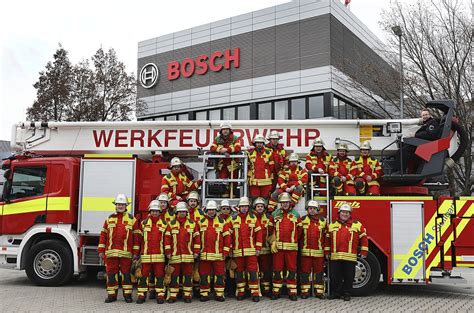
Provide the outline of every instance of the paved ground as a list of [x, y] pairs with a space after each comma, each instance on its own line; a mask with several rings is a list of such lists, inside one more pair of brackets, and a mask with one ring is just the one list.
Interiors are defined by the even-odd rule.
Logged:
[[80, 312], [103, 311], [127, 312], [134, 311], [207, 311], [219, 312], [230, 311], [312, 311], [357, 312], [381, 311], [400, 312], [429, 311], [474, 312], [474, 269], [466, 269], [462, 275], [468, 279], [468, 284], [459, 285], [401, 286], [386, 288], [380, 288], [372, 297], [355, 298], [351, 301], [309, 299], [292, 302], [285, 298], [275, 301], [265, 299], [258, 303], [254, 303], [249, 300], [238, 301], [228, 298], [226, 302], [220, 303], [213, 301], [202, 303], [195, 299], [192, 304], [179, 303], [158, 305], [153, 301], [149, 301], [142, 305], [132, 304], [126, 304], [121, 298], [114, 304], [103, 304], [106, 295], [103, 282], [95, 280], [82, 279], [64, 287], [50, 288], [33, 286], [26, 277], [25, 272], [6, 269], [0, 269], [0, 312], [38, 311], [45, 312], [58, 312], [75, 311]]

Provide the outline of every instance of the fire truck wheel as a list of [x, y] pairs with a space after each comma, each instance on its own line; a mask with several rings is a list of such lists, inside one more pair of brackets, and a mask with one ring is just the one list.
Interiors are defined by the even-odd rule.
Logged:
[[70, 281], [73, 275], [73, 260], [72, 253], [66, 243], [56, 240], [45, 240], [34, 245], [27, 254], [26, 267], [25, 266], [26, 273], [30, 280], [40, 286], [60, 286]]
[[374, 292], [378, 285], [380, 280], [381, 270], [380, 264], [377, 258], [374, 254], [369, 251], [367, 258], [363, 259], [364, 258], [359, 257], [357, 261], [356, 268], [355, 277], [353, 285], [353, 295], [358, 296], [365, 296], [370, 294]]

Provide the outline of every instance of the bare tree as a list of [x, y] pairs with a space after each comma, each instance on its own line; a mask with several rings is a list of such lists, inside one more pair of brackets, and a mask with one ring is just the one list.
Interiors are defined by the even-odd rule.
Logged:
[[[406, 117], [417, 117], [427, 101], [443, 99], [453, 99], [456, 104], [455, 114], [461, 126], [467, 131], [469, 140], [467, 149], [455, 168], [453, 177], [462, 194], [470, 195], [473, 182], [472, 152], [474, 115], [472, 101], [472, 54], [473, 34], [469, 13], [471, 8], [467, 8], [466, 3], [458, 0], [419, 0], [406, 5], [397, 0], [392, 3], [392, 7], [384, 12], [380, 24], [387, 33], [388, 43], [392, 50], [385, 53], [385, 57], [394, 69], [399, 69], [398, 52], [399, 39], [392, 34], [392, 26], [399, 25], [402, 30], [402, 52], [404, 72], [404, 109]], [[378, 108], [381, 115], [387, 117], [399, 117], [393, 113], [399, 111], [399, 89], [400, 83], [398, 71], [381, 72], [373, 61], [362, 56], [362, 72], [351, 77], [345, 87], [353, 91], [355, 96], [360, 95], [369, 100], [369, 106]], [[363, 107], [368, 103], [361, 103]]]

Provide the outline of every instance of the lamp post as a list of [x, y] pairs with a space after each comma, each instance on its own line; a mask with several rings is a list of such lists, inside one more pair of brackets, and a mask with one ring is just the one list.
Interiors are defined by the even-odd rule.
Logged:
[[403, 32], [400, 26], [396, 25], [398, 26], [393, 26], [392, 29], [393, 33], [399, 38], [399, 55], [400, 61], [399, 59], [400, 65], [400, 118], [403, 119], [404, 117], [404, 102], [403, 81], [403, 73], [402, 52], [402, 40]]

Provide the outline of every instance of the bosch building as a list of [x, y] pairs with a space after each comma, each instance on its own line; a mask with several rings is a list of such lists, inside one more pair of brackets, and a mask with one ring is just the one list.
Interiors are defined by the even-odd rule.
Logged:
[[[147, 109], [138, 116], [138, 120], [195, 120], [276, 119], [351, 118], [377, 117], [376, 113], [363, 111], [358, 104], [349, 91], [351, 79], [357, 81], [364, 70], [364, 64], [367, 59], [381, 72], [393, 71], [381, 53], [385, 48], [379, 39], [338, 0], [297, 0], [288, 3], [233, 17], [140, 42], [138, 46], [138, 98], [146, 103]], [[360, 83], [369, 90], [374, 90], [370, 80]]]

